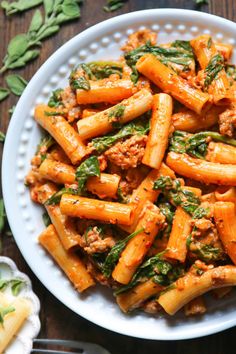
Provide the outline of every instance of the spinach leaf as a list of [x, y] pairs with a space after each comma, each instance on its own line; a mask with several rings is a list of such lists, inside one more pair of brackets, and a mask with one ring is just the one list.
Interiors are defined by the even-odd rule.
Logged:
[[227, 76], [235, 81], [236, 81], [236, 65], [232, 64], [226, 64], [225, 70], [227, 75]]
[[236, 147], [236, 140], [222, 135], [216, 132], [207, 131], [198, 133], [192, 135], [186, 132], [180, 131], [175, 131], [170, 139], [169, 150], [180, 153], [186, 153], [194, 157], [201, 159], [205, 158], [207, 152], [208, 144], [211, 140], [224, 143]]
[[90, 86], [89, 79], [93, 78], [92, 77], [92, 74], [90, 69], [86, 64], [82, 63], [83, 64], [79, 64], [75, 69], [73, 69], [69, 77], [70, 88], [71, 86], [72, 90], [74, 90], [78, 89], [82, 89], [86, 91], [90, 90]]
[[109, 120], [114, 128], [119, 127], [120, 118], [122, 118], [124, 114], [126, 107], [126, 106], [120, 104], [116, 106], [115, 105], [114, 109], [109, 112], [108, 116]]
[[127, 236], [126, 238], [119, 241], [112, 247], [105, 260], [102, 271], [105, 277], [109, 278], [115, 266], [119, 259], [122, 252], [126, 246], [129, 241], [134, 237], [144, 231], [144, 229], [142, 228]]
[[95, 156], [91, 156], [91, 157], [87, 159], [83, 162], [80, 165], [77, 169], [75, 175], [76, 179], [78, 182], [78, 194], [79, 194], [83, 193], [85, 189], [85, 185], [89, 177], [94, 176], [100, 177], [100, 170], [98, 158]]
[[45, 205], [52, 205], [59, 204], [62, 196], [64, 194], [69, 194], [78, 195], [78, 191], [77, 189], [69, 188], [62, 188], [61, 190], [53, 194], [44, 204]]
[[211, 245], [202, 243], [203, 242], [195, 241], [193, 239], [191, 234], [188, 238], [186, 243], [187, 247], [191, 252], [193, 254], [199, 259], [204, 262], [208, 263], [210, 262], [219, 261], [224, 259], [224, 255], [220, 249]]
[[194, 59], [193, 51], [183, 49], [183, 45], [177, 48], [174, 46], [169, 48], [165, 48], [153, 45], [152, 46], [149, 41], [145, 44], [129, 52], [125, 53], [125, 58], [127, 65], [131, 67], [132, 71], [131, 80], [135, 83], [137, 82], [139, 75], [135, 65], [140, 58], [145, 54], [150, 53], [156, 56], [164, 65], [168, 65], [172, 63], [182, 65], [185, 69], [189, 67]]
[[91, 62], [86, 65], [90, 68], [94, 80], [94, 78], [99, 80], [102, 79], [107, 78], [111, 75], [114, 74], [119, 75], [120, 78], [122, 75], [123, 69], [122, 64], [116, 62], [102, 61], [99, 61], [95, 62]]
[[48, 106], [51, 107], [58, 107], [64, 104], [62, 102], [61, 94], [63, 90], [59, 88], [59, 89], [54, 90], [51, 95], [48, 102]]
[[107, 150], [108, 149], [119, 140], [133, 135], [144, 135], [148, 133], [150, 129], [149, 119], [147, 119], [145, 115], [142, 119], [139, 119], [129, 123], [123, 126], [117, 133], [113, 135], [109, 135], [92, 139], [91, 144], [99, 154], [100, 154]]
[[200, 199], [192, 192], [188, 190], [181, 186], [180, 181], [177, 179], [173, 180], [168, 176], [161, 176], [154, 182], [154, 186], [153, 189], [156, 190], [161, 190], [164, 195], [164, 197], [168, 200], [175, 206], [181, 206], [188, 214], [193, 215], [196, 210], [199, 206], [200, 202]]
[[42, 216], [44, 224], [46, 227], [50, 225], [51, 224], [51, 220], [47, 212], [44, 212]]
[[165, 235], [165, 236], [169, 236], [170, 232], [171, 232], [174, 215], [174, 209], [172, 205], [168, 202], [166, 201], [164, 202], [158, 203], [158, 208], [159, 206], [160, 211], [165, 217], [165, 223], [167, 224], [165, 228], [159, 232], [158, 237], [161, 238]]
[[137, 270], [131, 280], [129, 284], [121, 287], [115, 292], [116, 295], [120, 294], [132, 288], [138, 284], [138, 283], [147, 281], [148, 279], [152, 279], [152, 281], [159, 284], [164, 286], [168, 286], [178, 278], [183, 275], [184, 271], [183, 267], [178, 265], [174, 266], [168, 261], [162, 259], [162, 257], [166, 250], [150, 258], [143, 263]]
[[207, 88], [217, 77], [218, 73], [224, 69], [224, 59], [222, 55], [220, 54], [216, 54], [216, 55], [212, 57], [205, 70], [206, 76], [204, 83], [204, 86]]

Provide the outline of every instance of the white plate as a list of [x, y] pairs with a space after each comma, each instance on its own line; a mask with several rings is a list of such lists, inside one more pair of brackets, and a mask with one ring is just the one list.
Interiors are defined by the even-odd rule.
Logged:
[[[21, 279], [24, 283], [21, 290], [17, 296], [27, 299], [31, 304], [31, 313], [23, 325], [14, 338], [8, 346], [4, 353], [7, 354], [30, 354], [32, 347], [32, 341], [38, 334], [40, 329], [39, 312], [40, 308], [40, 304], [38, 299], [34, 293], [32, 289], [31, 281], [25, 274], [20, 272], [17, 268], [15, 264], [10, 258], [6, 257], [0, 257], [0, 279], [4, 279], [8, 280], [18, 278], [16, 279]], [[2, 292], [7, 294], [7, 296], [13, 300], [15, 299], [11, 292], [10, 287], [8, 287]]]
[[4, 148], [3, 165], [3, 190], [6, 209], [10, 225], [17, 243], [24, 257], [34, 272], [45, 286], [63, 303], [76, 313], [93, 322], [108, 329], [124, 334], [142, 338], [169, 340], [184, 339], [202, 336], [217, 332], [236, 325], [236, 296], [231, 296], [227, 300], [210, 302], [207, 314], [201, 317], [191, 318], [185, 318], [182, 314], [178, 314], [174, 317], [154, 317], [139, 313], [127, 316], [121, 313], [109, 290], [98, 287], [84, 296], [79, 296], [59, 269], [37, 243], [37, 237], [44, 228], [42, 220], [42, 209], [33, 203], [30, 199], [29, 193], [24, 185], [24, 178], [30, 167], [30, 162], [40, 138], [40, 131], [33, 119], [34, 108], [36, 104], [47, 101], [52, 90], [66, 85], [69, 73], [74, 65], [82, 61], [117, 58], [120, 53], [119, 49], [129, 34], [141, 28], [146, 27], [158, 32], [158, 42], [169, 42], [179, 38], [187, 40], [195, 36], [205, 33], [211, 34], [215, 40], [235, 44], [236, 24], [225, 19], [199, 12], [173, 9], [153, 9], [123, 15], [103, 22], [91, 28], [76, 36], [54, 53], [38, 71], [28, 85], [17, 105], [9, 127]]

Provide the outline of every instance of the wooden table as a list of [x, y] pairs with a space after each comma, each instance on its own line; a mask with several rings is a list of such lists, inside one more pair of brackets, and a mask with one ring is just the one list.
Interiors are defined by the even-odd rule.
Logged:
[[[39, 336], [43, 338], [57, 338], [74, 339], [86, 341], [96, 342], [104, 346], [114, 354], [143, 354], [147, 353], [174, 354], [221, 354], [236, 353], [235, 344], [236, 329], [231, 329], [221, 333], [200, 339], [170, 342], [166, 341], [154, 341], [142, 340], [124, 336], [103, 329], [89, 322], [70, 311], [52, 295], [45, 288], [37, 279], [27, 265], [20, 253], [12, 237], [2, 234], [3, 250], [2, 254], [11, 257], [16, 263], [21, 271], [25, 272], [32, 279], [34, 290], [40, 299], [42, 307], [40, 315], [42, 327]], [[173, 8], [198, 9], [194, 0], [129, 0], [122, 9], [114, 13], [108, 14], [102, 11], [102, 7], [106, 0], [85, 0], [82, 9], [81, 19], [72, 23], [65, 25], [57, 35], [44, 42], [42, 48], [40, 58], [34, 61], [25, 68], [18, 72], [29, 80], [36, 71], [51, 54], [64, 43], [78, 33], [91, 26], [110, 17], [124, 13], [137, 10], [153, 8], [162, 8], [166, 7]], [[0, 57], [3, 58], [9, 41], [16, 34], [26, 31], [33, 13], [33, 10], [20, 15], [16, 15], [7, 19], [0, 9], [0, 31], [1, 35], [0, 48]], [[236, 21], [236, 0], [209, 0], [209, 6], [205, 5], [201, 7], [201, 10]], [[7, 111], [18, 100], [12, 94], [9, 99], [0, 104], [1, 113], [0, 130], [6, 131], [9, 119]], [[0, 78], [0, 87], [3, 83]]]

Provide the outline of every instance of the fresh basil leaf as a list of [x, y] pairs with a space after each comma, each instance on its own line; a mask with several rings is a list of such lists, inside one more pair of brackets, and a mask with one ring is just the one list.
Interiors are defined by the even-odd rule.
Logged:
[[13, 93], [18, 96], [22, 96], [21, 95], [23, 92], [28, 83], [24, 78], [19, 75], [15, 74], [14, 74], [6, 76], [6, 80], [7, 84], [12, 93]]
[[75, 175], [76, 179], [78, 182], [78, 192], [79, 194], [83, 193], [85, 189], [85, 185], [89, 177], [94, 176], [100, 177], [100, 170], [98, 158], [95, 156], [91, 156], [91, 157], [87, 159], [83, 162], [80, 165], [77, 169]]
[[1, 7], [6, 10], [6, 15], [10, 15], [18, 12], [22, 12], [32, 8], [39, 5], [43, 3], [43, 0], [19, 0], [14, 2], [8, 3], [8, 1], [2, 1], [1, 3]]
[[36, 10], [34, 14], [29, 28], [29, 32], [34, 32], [38, 31], [43, 24], [43, 18], [40, 10]]
[[52, 14], [54, 2], [53, 0], [45, 0], [43, 1], [44, 5], [44, 9], [46, 17], [48, 17]]
[[80, 16], [80, 9], [78, 4], [77, 1], [73, 0], [64, 0], [63, 4], [62, 5], [62, 10], [65, 15], [72, 19]]
[[4, 317], [8, 314], [15, 311], [15, 308], [11, 306], [5, 307], [0, 306], [0, 324], [3, 325], [4, 323]]
[[117, 10], [123, 7], [126, 0], [107, 0], [107, 5], [103, 7], [103, 10], [106, 12], [112, 12]]
[[105, 260], [102, 271], [105, 277], [109, 278], [122, 252], [126, 246], [129, 241], [134, 237], [144, 231], [143, 227], [128, 236], [124, 239], [119, 241], [112, 247]]
[[61, 190], [53, 194], [44, 204], [45, 205], [52, 205], [59, 204], [62, 196], [64, 194], [69, 194], [78, 195], [78, 191], [77, 189], [67, 188], [62, 188]]
[[38, 57], [40, 53], [40, 51], [38, 50], [29, 50], [17, 60], [8, 65], [8, 68], [11, 69], [19, 68], [25, 66], [27, 62], [28, 62]]
[[28, 38], [27, 34], [23, 33], [15, 36], [10, 42], [8, 46], [7, 52], [10, 57], [15, 60], [19, 58], [21, 55], [25, 53], [28, 47]]
[[7, 98], [10, 93], [10, 91], [6, 88], [4, 88], [0, 87], [0, 102], [4, 100], [6, 98]]

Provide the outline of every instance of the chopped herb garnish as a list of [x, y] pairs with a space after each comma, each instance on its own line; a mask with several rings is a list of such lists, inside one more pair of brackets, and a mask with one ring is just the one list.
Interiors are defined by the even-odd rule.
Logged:
[[87, 159], [83, 162], [80, 165], [77, 169], [75, 175], [76, 179], [78, 182], [78, 194], [82, 194], [85, 190], [85, 185], [89, 177], [95, 176], [100, 177], [100, 168], [98, 158], [95, 156], [91, 156], [91, 157]]
[[51, 224], [51, 220], [47, 212], [44, 212], [42, 216], [42, 217], [44, 224], [46, 227], [50, 225]]
[[112, 12], [117, 10], [123, 7], [124, 3], [127, 0], [107, 0], [107, 5], [103, 7], [103, 10], [106, 12]]

